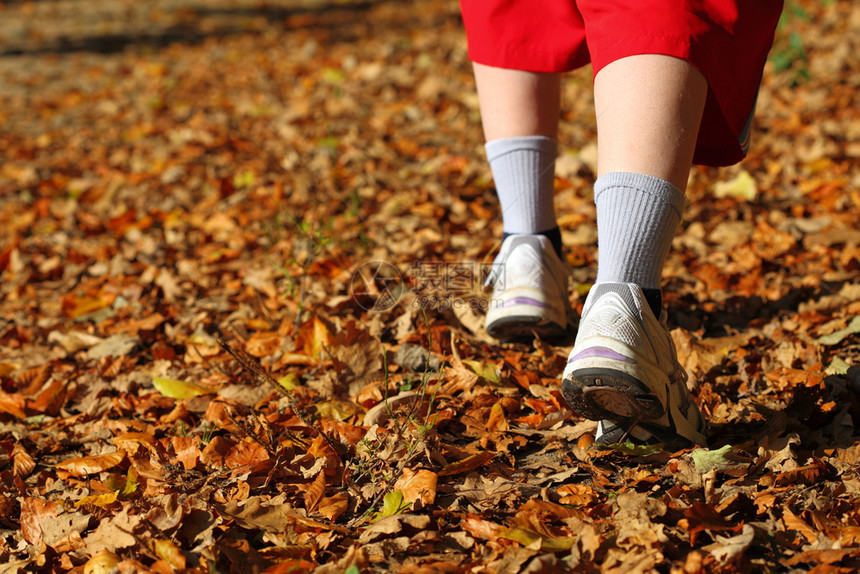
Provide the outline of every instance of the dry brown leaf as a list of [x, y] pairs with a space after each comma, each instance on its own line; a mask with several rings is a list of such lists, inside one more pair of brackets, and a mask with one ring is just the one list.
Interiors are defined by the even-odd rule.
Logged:
[[421, 469], [414, 471], [408, 468], [404, 468], [400, 477], [395, 484], [393, 489], [402, 493], [404, 502], [413, 503], [419, 500], [423, 507], [430, 505], [435, 501], [437, 484], [437, 475], [431, 471], [425, 469]]
[[783, 508], [783, 517], [782, 519], [786, 529], [796, 531], [806, 538], [807, 542], [811, 544], [817, 540], [819, 534], [805, 522], [788, 508]]
[[195, 468], [200, 458], [201, 453], [199, 448], [200, 442], [198, 438], [189, 436], [175, 436], [170, 438], [170, 445], [172, 448], [174, 459], [180, 463], [187, 471]]
[[326, 486], [325, 473], [324, 471], [320, 471], [315, 478], [313, 482], [309, 483], [304, 491], [304, 495], [305, 507], [308, 512], [314, 511], [325, 493]]
[[156, 555], [167, 563], [173, 568], [180, 571], [185, 569], [186, 565], [186, 560], [182, 551], [173, 541], [165, 539], [158, 539], [153, 542], [153, 549]]
[[84, 574], [109, 574], [114, 571], [117, 566], [120, 562], [120, 558], [114, 553], [108, 550], [102, 550], [93, 555], [84, 565]]
[[495, 456], [492, 452], [486, 451], [482, 451], [475, 454], [470, 455], [463, 459], [449, 464], [444, 467], [438, 472], [438, 476], [449, 476], [464, 473], [473, 470], [482, 466], [494, 458]]
[[349, 509], [349, 495], [344, 492], [339, 492], [329, 497], [324, 497], [318, 502], [317, 511], [331, 521], [336, 522], [339, 517]]
[[27, 417], [25, 410], [26, 399], [21, 395], [16, 393], [10, 394], [0, 390], [0, 412], [4, 412], [16, 417], [16, 418], [23, 419]]
[[469, 515], [461, 521], [461, 527], [473, 537], [483, 540], [497, 540], [499, 536], [506, 528], [500, 524], [486, 520], [474, 515]]
[[116, 451], [108, 454], [90, 456], [66, 460], [54, 465], [55, 468], [66, 471], [74, 476], [85, 476], [98, 473], [113, 467], [121, 463], [125, 458], [125, 453], [120, 451]]
[[696, 503], [684, 511], [685, 518], [681, 519], [678, 523], [690, 535], [690, 544], [694, 545], [700, 531], [730, 531], [737, 532], [743, 529], [743, 523], [732, 522], [727, 520], [717, 513], [711, 505], [700, 503]]
[[35, 467], [35, 461], [23, 446], [19, 443], [15, 443], [11, 456], [13, 463], [13, 473], [19, 477], [26, 477], [32, 472]]
[[582, 484], [569, 484], [558, 487], [556, 491], [560, 498], [559, 502], [564, 505], [575, 506], [586, 506], [598, 500], [599, 496], [592, 487]]
[[509, 428], [506, 418], [505, 412], [500, 403], [494, 403], [491, 408], [486, 427], [488, 432], [500, 432], [507, 431]]
[[27, 401], [27, 408], [35, 412], [55, 416], [60, 413], [59, 412], [66, 399], [67, 393], [66, 383], [56, 380], [49, 383], [37, 393], [33, 399]]
[[21, 530], [24, 540], [31, 544], [36, 545], [42, 540], [42, 525], [46, 523], [48, 519], [55, 517], [61, 512], [62, 508], [57, 503], [36, 498], [29, 497], [25, 497], [21, 504], [21, 514], [20, 518]]

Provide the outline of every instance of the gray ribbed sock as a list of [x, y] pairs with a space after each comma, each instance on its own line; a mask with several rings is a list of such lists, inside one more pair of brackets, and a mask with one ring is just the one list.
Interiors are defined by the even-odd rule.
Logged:
[[597, 281], [634, 283], [645, 289], [659, 289], [662, 271], [681, 217], [685, 201], [685, 195], [672, 184], [659, 178], [641, 174], [622, 172], [613, 172], [602, 176], [595, 182], [594, 193], [597, 215], [599, 254]]
[[553, 198], [555, 163], [557, 152], [557, 143], [554, 139], [542, 136], [524, 136], [496, 140], [486, 143], [485, 148], [491, 168], [502, 211], [504, 232], [510, 234], [528, 233], [533, 234], [550, 230], [557, 227]]

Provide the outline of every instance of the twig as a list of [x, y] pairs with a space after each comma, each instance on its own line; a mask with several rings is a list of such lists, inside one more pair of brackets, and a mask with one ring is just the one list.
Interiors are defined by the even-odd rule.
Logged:
[[256, 359], [241, 348], [235, 349], [225, 340], [219, 331], [215, 330], [213, 334], [218, 344], [239, 363], [242, 368], [253, 374], [257, 383], [266, 383], [287, 399], [291, 409], [296, 416], [304, 425], [320, 434], [339, 456], [342, 452], [342, 448], [325, 432], [316, 426], [304, 415], [300, 406], [293, 395], [281, 385], [264, 369]]

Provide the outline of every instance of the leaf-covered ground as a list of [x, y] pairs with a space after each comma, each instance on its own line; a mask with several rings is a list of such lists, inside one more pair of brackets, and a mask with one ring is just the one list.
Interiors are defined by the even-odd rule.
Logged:
[[[752, 153], [740, 167], [692, 171], [685, 219], [665, 272], [670, 324], [697, 401], [711, 423], [710, 450], [647, 452], [591, 448], [594, 425], [568, 412], [557, 390], [569, 345], [496, 343], [481, 330], [482, 276], [497, 247], [502, 224], [482, 150], [479, 115], [456, 1], [260, 0], [46, 0], [0, 2], [0, 565], [0, 572], [426, 572], [854, 572], [860, 565], [860, 280], [860, 6], [852, 0], [790, 1], [763, 83]], [[556, 200], [572, 272], [570, 303], [578, 310], [595, 273], [596, 243], [592, 197], [596, 145], [588, 69], [566, 79]]]

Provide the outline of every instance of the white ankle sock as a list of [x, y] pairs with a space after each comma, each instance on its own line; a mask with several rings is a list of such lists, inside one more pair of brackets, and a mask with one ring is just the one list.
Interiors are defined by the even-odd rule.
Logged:
[[557, 143], [554, 139], [542, 136], [525, 136], [495, 140], [486, 143], [485, 148], [491, 168], [502, 211], [504, 232], [512, 234], [533, 234], [550, 230], [557, 226], [553, 200], [555, 163], [557, 152]]
[[648, 175], [624, 172], [612, 172], [599, 177], [594, 186], [594, 194], [597, 213], [599, 259], [597, 282], [619, 282], [634, 283], [643, 288], [659, 289], [662, 270], [680, 220], [685, 201], [685, 195], [671, 183]]

